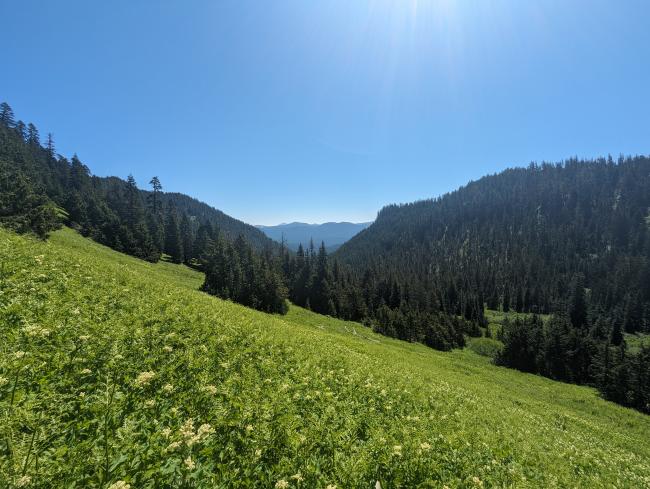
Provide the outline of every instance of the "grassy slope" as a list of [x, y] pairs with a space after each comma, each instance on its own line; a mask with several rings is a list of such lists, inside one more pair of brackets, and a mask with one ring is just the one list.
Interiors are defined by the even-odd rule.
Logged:
[[[84, 239], [67, 229], [56, 233], [46, 244], [0, 231], [0, 452], [0, 487], [12, 486], [24, 476], [31, 477], [31, 487], [106, 487], [120, 479], [134, 487], [272, 487], [286, 479], [289, 487], [372, 487], [378, 478], [384, 487], [624, 487], [650, 487], [650, 418], [599, 399], [595, 391], [492, 366], [487, 359], [468, 350], [444, 353], [378, 336], [360, 325], [320, 316], [293, 306], [286, 317], [265, 315], [197, 292], [202, 276], [187, 268], [164, 263], [152, 265], [119, 254]], [[141, 372], [154, 372], [152, 380], [136, 381]]]

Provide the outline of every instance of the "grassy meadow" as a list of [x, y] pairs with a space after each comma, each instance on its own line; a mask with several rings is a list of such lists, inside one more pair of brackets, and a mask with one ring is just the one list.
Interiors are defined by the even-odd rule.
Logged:
[[0, 487], [137, 489], [170, 487], [215, 488], [250, 487], [279, 488], [366, 488], [425, 487], [437, 488], [540, 487], [650, 487], [650, 417], [599, 399], [594, 389], [564, 384], [492, 365], [489, 358], [469, 349], [445, 353], [375, 335], [362, 325], [324, 317], [293, 306], [287, 316], [271, 316], [198, 292], [203, 275], [186, 267], [166, 263], [150, 264], [114, 252], [63, 228], [46, 243], [0, 230]]

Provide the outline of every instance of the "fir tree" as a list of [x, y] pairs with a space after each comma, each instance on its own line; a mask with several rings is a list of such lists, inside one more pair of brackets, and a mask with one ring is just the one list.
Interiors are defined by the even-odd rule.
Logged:
[[30, 123], [27, 126], [27, 142], [32, 145], [36, 146], [40, 145], [40, 139], [38, 130], [34, 124]]
[[165, 246], [164, 251], [169, 255], [172, 262], [177, 263], [181, 263], [183, 259], [182, 239], [181, 238], [178, 217], [176, 209], [170, 200], [168, 206], [165, 221]]
[[0, 105], [0, 123], [4, 124], [7, 128], [13, 128], [15, 124], [14, 114], [12, 109], [7, 102], [2, 102]]

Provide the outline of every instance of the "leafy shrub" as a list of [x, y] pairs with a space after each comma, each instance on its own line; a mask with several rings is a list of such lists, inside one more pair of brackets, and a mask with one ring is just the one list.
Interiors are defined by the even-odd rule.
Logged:
[[473, 338], [469, 339], [468, 344], [468, 348], [481, 356], [485, 356], [491, 358], [496, 358], [500, 354], [503, 349], [503, 345], [500, 341], [490, 338], [482, 337], [477, 338]]

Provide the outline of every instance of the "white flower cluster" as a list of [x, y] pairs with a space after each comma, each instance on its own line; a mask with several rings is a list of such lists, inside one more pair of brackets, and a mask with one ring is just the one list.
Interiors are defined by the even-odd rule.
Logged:
[[149, 384], [155, 377], [156, 376], [155, 372], [151, 371], [147, 371], [140, 373], [136, 378], [134, 382], [136, 386], [141, 387], [142, 387]]
[[205, 440], [207, 437], [215, 432], [214, 428], [209, 424], [202, 424], [195, 432], [194, 422], [190, 417], [182, 426], [179, 432], [181, 437], [187, 446], [191, 447], [196, 444]]
[[127, 483], [121, 480], [119, 480], [108, 487], [108, 489], [129, 489], [131, 488], [130, 484]]
[[50, 335], [50, 330], [42, 327], [38, 325], [34, 325], [28, 324], [23, 328], [23, 332], [29, 337], [46, 337]]

